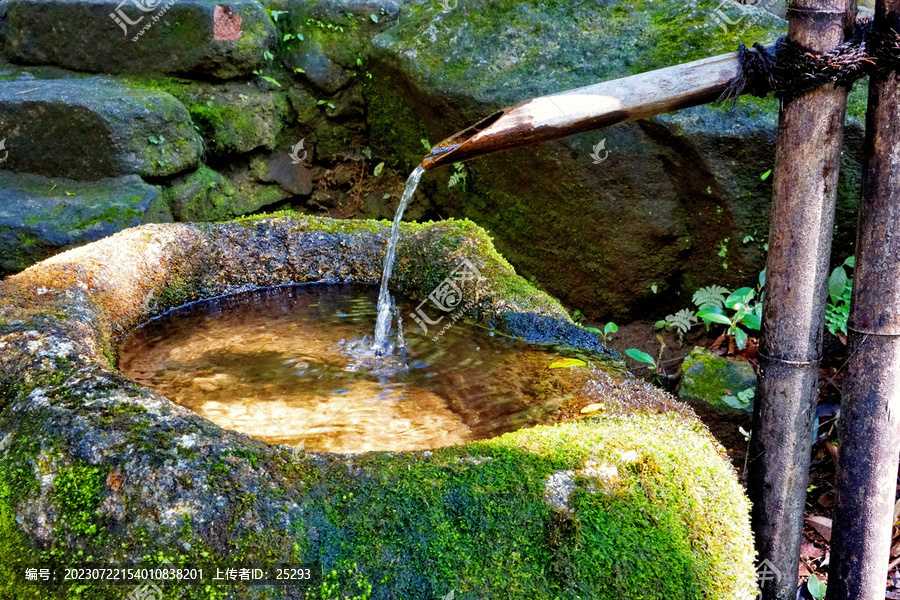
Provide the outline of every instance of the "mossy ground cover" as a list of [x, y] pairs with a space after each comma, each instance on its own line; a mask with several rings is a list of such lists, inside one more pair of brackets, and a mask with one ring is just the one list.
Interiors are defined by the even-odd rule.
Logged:
[[[26, 565], [79, 564], [143, 557], [152, 565], [162, 556], [176, 565], [296, 562], [318, 563], [323, 569], [323, 584], [307, 591], [310, 598], [345, 598], [362, 591], [362, 598], [442, 598], [453, 589], [456, 598], [729, 598], [734, 591], [752, 588], [752, 555], [747, 528], [747, 506], [743, 494], [705, 430], [680, 416], [632, 415], [590, 419], [561, 426], [528, 429], [483, 442], [426, 453], [372, 453], [346, 460], [294, 457], [282, 450], [239, 449], [213, 462], [207, 473], [194, 473], [197, 483], [210, 485], [233, 501], [215, 550], [207, 542], [210, 531], [194, 527], [186, 514], [178, 538], [190, 541], [191, 550], [157, 545], [154, 538], [173, 538], [161, 530], [123, 535], [109, 519], [98, 516], [97, 509], [111, 494], [109, 473], [117, 469], [130, 470], [126, 460], [110, 456], [97, 466], [62, 457], [65, 441], [43, 442], [41, 455], [57, 456], [42, 468], [55, 470], [51, 506], [57, 511], [50, 548], [38, 548], [21, 533], [14, 520], [22, 495], [11, 489], [36, 490], [37, 451], [33, 446], [19, 453], [18, 463], [0, 461], [0, 530], [4, 551], [0, 598], [120, 598], [123, 587], [88, 584], [56, 588], [22, 585], [21, 569]], [[244, 598], [283, 597], [268, 590], [236, 589], [226, 586], [168, 586], [169, 592], [183, 591], [185, 598]], [[240, 524], [243, 518], [264, 518], [275, 496], [284, 499], [288, 523], [257, 537]], [[545, 498], [547, 479], [562, 472], [573, 481], [565, 509], [550, 507]], [[253, 491], [241, 485], [237, 468], [278, 472], [274, 488]], [[141, 498], [128, 499], [136, 508]]]

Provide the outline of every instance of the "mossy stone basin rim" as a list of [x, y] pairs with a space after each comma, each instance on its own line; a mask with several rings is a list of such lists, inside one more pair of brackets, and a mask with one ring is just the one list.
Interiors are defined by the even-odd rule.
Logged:
[[[754, 579], [748, 503], [722, 450], [691, 414], [668, 396], [634, 380], [581, 370], [584, 382], [570, 401], [605, 405], [593, 419], [522, 430], [485, 441], [422, 452], [378, 452], [348, 456], [293, 452], [222, 429], [117, 373], [112, 364], [117, 341], [142, 320], [188, 301], [285, 283], [378, 281], [389, 223], [288, 217], [206, 225], [172, 224], [136, 228], [54, 257], [0, 283], [0, 598], [120, 598], [129, 590], [103, 583], [48, 588], [24, 580], [24, 567], [39, 564], [127, 563], [145, 560], [153, 564], [318, 563], [324, 578], [314, 597], [441, 598], [453, 591], [455, 599], [620, 597], [729, 599], [752, 596]], [[535, 341], [601, 348], [594, 337], [572, 323], [560, 305], [519, 278], [493, 248], [485, 232], [467, 221], [403, 226], [394, 289], [422, 299], [467, 258], [485, 277], [462, 290], [472, 301], [469, 316], [505, 332]], [[224, 586], [178, 586], [168, 583], [162, 590], [186, 598], [300, 598], [298, 590]]]

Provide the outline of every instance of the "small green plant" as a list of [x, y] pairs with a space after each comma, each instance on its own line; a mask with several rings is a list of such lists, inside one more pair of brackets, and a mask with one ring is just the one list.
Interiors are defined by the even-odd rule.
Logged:
[[320, 20], [309, 18], [306, 22], [306, 26], [310, 27], [313, 26], [320, 28], [318, 29], [329, 30], [335, 32], [339, 32], [343, 33], [345, 30], [343, 26], [332, 23], [326, 23]]
[[637, 362], [645, 365], [652, 369], [652, 380], [658, 384], [663, 384], [666, 376], [661, 363], [662, 358], [666, 345], [662, 335], [657, 334], [656, 337], [660, 345], [658, 357], [655, 360], [652, 355], [635, 348], [630, 348], [625, 351], [625, 355]]
[[581, 311], [577, 309], [576, 309], [572, 312], [571, 319], [577, 323], [581, 323], [584, 319], [585, 317]]
[[749, 408], [753, 401], [756, 389], [751, 387], [741, 391], [734, 395], [725, 395], [722, 399], [725, 403], [734, 408], [743, 410]]
[[807, 588], [811, 595], [817, 600], [823, 600], [825, 597], [827, 586], [819, 580], [815, 574], [812, 574], [807, 581]]
[[840, 334], [847, 335], [847, 330], [852, 292], [852, 280], [847, 271], [855, 267], [855, 256], [850, 256], [843, 263], [832, 271], [828, 281], [828, 300], [826, 304], [825, 320], [827, 329], [832, 335], [839, 336]]
[[281, 87], [281, 84], [274, 78], [270, 76], [266, 75], [260, 70], [254, 70], [253, 73], [258, 76], [262, 79], [278, 87]]
[[422, 138], [420, 141], [425, 149], [426, 151], [430, 153], [432, 149], [432, 146], [430, 142], [426, 139]]
[[700, 288], [693, 294], [692, 299], [693, 303], [697, 306], [699, 310], [704, 310], [718, 308], [723, 308], [726, 297], [729, 293], [729, 289], [716, 285], [712, 285]]
[[604, 325], [602, 329], [594, 327], [589, 327], [585, 328], [587, 331], [598, 334], [601, 338], [603, 342], [607, 342], [611, 339], [614, 334], [618, 332], [618, 326], [613, 322], [609, 322]]
[[636, 361], [647, 365], [652, 368], [654, 372], [658, 372], [658, 367], [657, 362], [651, 355], [636, 348], [630, 348], [624, 351], [626, 355]]
[[[749, 336], [746, 330], [759, 331], [761, 326], [762, 303], [752, 303], [757, 293], [754, 289], [749, 287], [745, 287], [734, 291], [724, 300], [724, 307], [712, 307], [700, 310], [696, 316], [702, 320], [709, 329], [710, 322], [727, 325], [727, 334], [733, 336], [738, 349], [743, 349], [746, 345]], [[734, 311], [730, 315], [725, 314], [725, 310]]]
[[[697, 307], [697, 313], [686, 308], [668, 316], [664, 319], [656, 322], [656, 328], [674, 330], [681, 338], [701, 320], [708, 330], [712, 323], [727, 325], [726, 334], [734, 338], [738, 349], [745, 348], [749, 336], [748, 331], [759, 331], [761, 323], [762, 304], [757, 298], [757, 291], [749, 287], [744, 287], [732, 292], [722, 286], [713, 285], [700, 288], [693, 294], [692, 301]], [[759, 279], [761, 289], [765, 281], [764, 270]]]

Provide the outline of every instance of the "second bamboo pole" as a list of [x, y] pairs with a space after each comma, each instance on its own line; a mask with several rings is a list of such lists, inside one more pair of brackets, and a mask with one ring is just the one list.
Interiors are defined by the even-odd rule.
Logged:
[[[866, 129], [866, 166], [863, 180], [857, 241], [855, 278], [849, 326], [849, 358], [838, 425], [839, 455], [836, 483], [837, 497], [827, 600], [882, 600], [885, 596], [885, 586], [890, 550], [900, 446], [900, 72], [893, 70], [871, 75]], [[900, 32], [900, 0], [877, 0], [875, 28]]]
[[[847, 90], [830, 84], [784, 103], [780, 114], [776, 148], [773, 202], [769, 241], [759, 375], [748, 468], [748, 494], [753, 505], [751, 516], [759, 561], [768, 561], [767, 570], [774, 570], [776, 576], [760, 580], [762, 600], [783, 600], [796, 595], [800, 540], [806, 495], [824, 321], [824, 311]], [[855, 14], [855, 3], [848, 5], [848, 0], [795, 0], [789, 4], [788, 39], [816, 55], [832, 50], [844, 41], [849, 11]]]

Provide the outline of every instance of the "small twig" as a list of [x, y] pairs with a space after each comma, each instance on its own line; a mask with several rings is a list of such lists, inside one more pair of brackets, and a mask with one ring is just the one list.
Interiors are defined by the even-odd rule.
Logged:
[[900, 557], [898, 557], [892, 561], [888, 566], [888, 572], [889, 572], [895, 568], [899, 565], [900, 565]]

